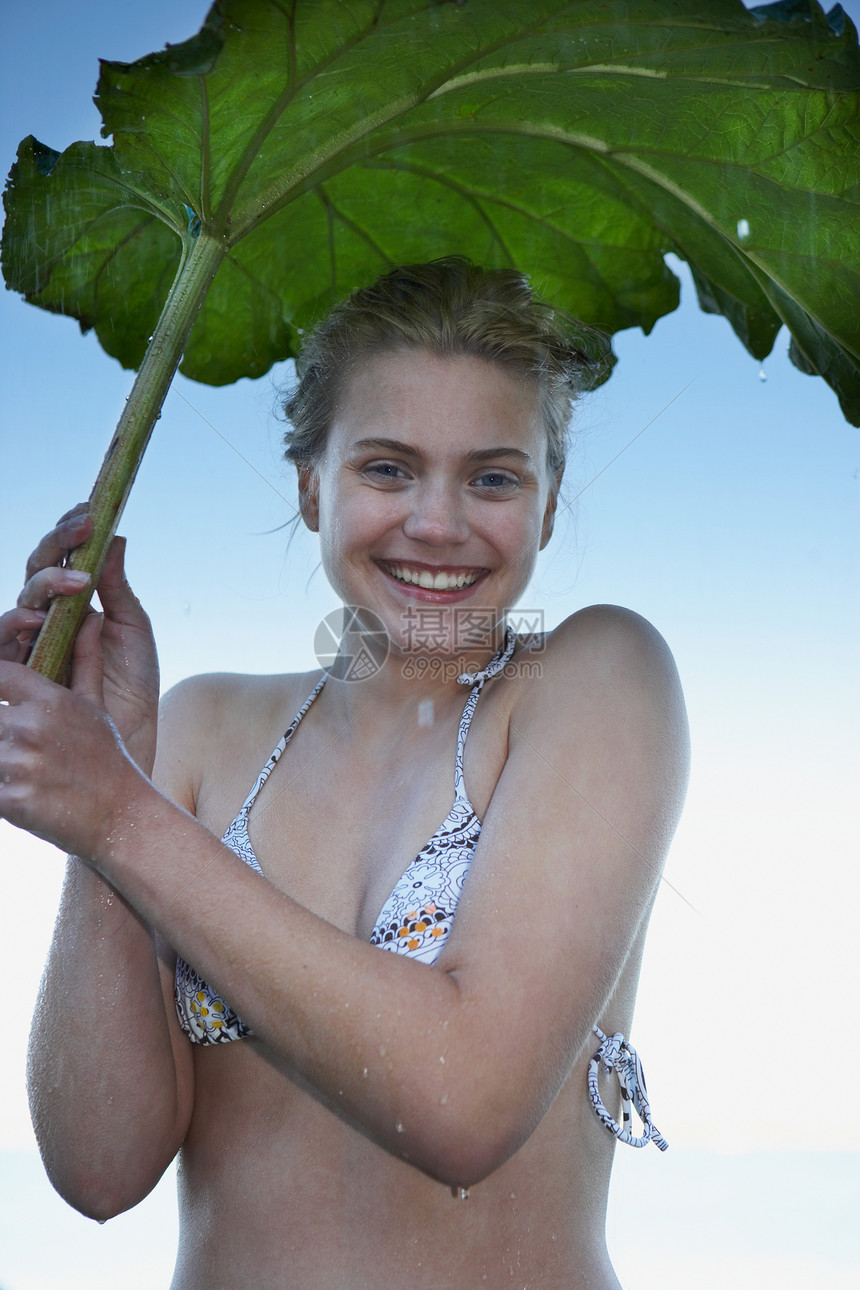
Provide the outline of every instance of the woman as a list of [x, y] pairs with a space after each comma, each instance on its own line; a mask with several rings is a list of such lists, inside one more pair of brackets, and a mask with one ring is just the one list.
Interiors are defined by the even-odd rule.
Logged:
[[86, 513], [72, 513], [37, 548], [18, 607], [0, 619], [0, 814], [73, 852], [33, 1032], [30, 1069], [33, 1118], [51, 1180], [72, 1205], [101, 1221], [138, 1203], [180, 1151], [181, 1238], [173, 1290], [243, 1287], [349, 1290], [408, 1281], [413, 1287], [618, 1287], [604, 1242], [605, 1205], [619, 1113], [616, 1083], [599, 1076], [595, 1051], [626, 1080], [658, 1145], [630, 1052], [605, 1037], [629, 1033], [647, 918], [686, 786], [686, 724], [675, 670], [663, 640], [634, 613], [607, 606], [579, 611], [546, 637], [520, 641], [504, 624], [553, 531], [576, 355], [562, 323], [534, 298], [522, 276], [450, 260], [394, 271], [338, 308], [305, 348], [286, 453], [298, 466], [301, 518], [319, 537], [324, 572], [351, 613], [335, 667], [321, 675], [195, 677], [173, 689], [155, 718], [157, 668], [148, 622], [122, 577], [122, 542], [116, 542], [98, 588], [105, 616], [88, 618], [77, 642], [71, 690], [57, 688], [20, 665], [50, 598], [81, 586], [61, 561], [91, 530]]

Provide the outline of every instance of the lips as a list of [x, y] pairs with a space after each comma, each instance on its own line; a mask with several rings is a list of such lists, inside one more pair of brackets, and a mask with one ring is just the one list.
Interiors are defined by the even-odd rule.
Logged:
[[456, 591], [472, 586], [486, 570], [480, 569], [433, 569], [401, 563], [380, 562], [382, 567], [389, 576], [406, 586], [412, 586], [431, 591]]

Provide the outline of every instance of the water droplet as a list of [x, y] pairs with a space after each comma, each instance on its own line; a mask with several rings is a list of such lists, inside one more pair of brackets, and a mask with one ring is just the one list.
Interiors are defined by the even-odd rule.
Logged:
[[745, 239], [749, 237], [750, 233], [750, 226], [748, 222], [744, 217], [737, 222], [737, 236], [741, 239]]
[[401, 1122], [397, 1122], [396, 1126], [396, 1132], [401, 1135], [404, 1131], [404, 1127]]
[[765, 383], [768, 379], [764, 368], [762, 367], [759, 371], [758, 375], [760, 383]]
[[362, 1073], [362, 1077], [366, 1079], [367, 1077], [368, 1079], [368, 1068], [364, 1066]]

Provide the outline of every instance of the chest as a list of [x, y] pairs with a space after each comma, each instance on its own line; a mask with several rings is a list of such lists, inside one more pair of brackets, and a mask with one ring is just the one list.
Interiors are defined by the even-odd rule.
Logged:
[[[413, 865], [420, 853], [433, 853], [442, 864], [454, 863], [460, 878], [476, 842], [476, 830], [457, 828], [468, 823], [465, 805], [458, 802], [453, 821], [458, 723], [456, 712], [434, 728], [360, 746], [331, 736], [324, 723], [305, 720], [293, 736], [253, 804], [247, 818], [247, 835], [260, 867], [271, 882], [303, 906], [348, 933], [367, 939], [401, 878], [439, 881], [427, 866]], [[504, 765], [508, 733], [496, 710], [479, 704], [468, 732], [463, 760], [464, 788], [478, 821], [484, 817]], [[258, 773], [243, 756], [241, 768], [224, 767], [219, 781], [204, 783], [198, 807], [199, 818], [220, 836]]]

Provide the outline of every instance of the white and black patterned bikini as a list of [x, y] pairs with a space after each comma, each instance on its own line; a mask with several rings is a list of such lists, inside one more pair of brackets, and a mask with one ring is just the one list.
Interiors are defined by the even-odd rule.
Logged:
[[[464, 783], [463, 760], [467, 734], [484, 683], [500, 672], [512, 657], [518, 638], [508, 627], [504, 645], [484, 670], [459, 676], [458, 683], [472, 687], [459, 724], [454, 782], [454, 802], [446, 818], [402, 875], [381, 910], [370, 937], [370, 944], [432, 964], [447, 940], [482, 826], [467, 796]], [[632, 1146], [644, 1146], [650, 1139], [663, 1151], [667, 1144], [652, 1123], [639, 1056], [620, 1033], [608, 1038], [597, 1026], [593, 1027], [602, 1044], [589, 1066], [588, 1092], [597, 1116], [608, 1130]], [[208, 1045], [242, 1039], [253, 1033], [226, 1001], [220, 998], [183, 958], [177, 957], [175, 976], [175, 1000], [179, 1022], [193, 1044]], [[303, 718], [325, 685], [325, 675], [306, 699], [260, 773], [237, 816], [223, 833], [222, 842], [250, 867], [263, 874], [248, 835], [248, 816], [261, 790]], [[614, 1069], [622, 1091], [622, 1120], [619, 1124], [605, 1109], [597, 1088], [600, 1065], [608, 1073]], [[637, 1110], [644, 1132], [637, 1138], [632, 1131], [631, 1105]]]

